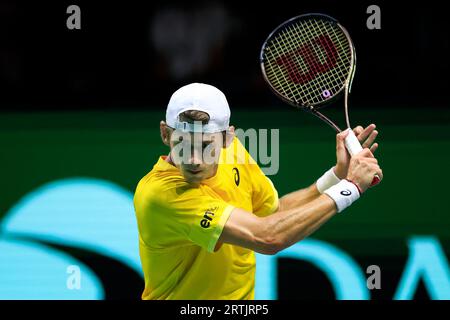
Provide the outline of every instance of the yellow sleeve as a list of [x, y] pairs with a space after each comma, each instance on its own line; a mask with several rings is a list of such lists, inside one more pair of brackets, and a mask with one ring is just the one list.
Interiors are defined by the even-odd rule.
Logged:
[[209, 195], [208, 190], [204, 190], [205, 186], [198, 188], [176, 188], [176, 190], [168, 190], [163, 194], [158, 194], [148, 195], [145, 208], [145, 218], [141, 220], [142, 228], [149, 232], [140, 232], [141, 237], [147, 246], [151, 248], [163, 250], [176, 246], [182, 246], [190, 242], [200, 246], [210, 252], [214, 252], [215, 246], [234, 207], [222, 200]]
[[188, 236], [190, 240], [210, 252], [214, 252], [215, 247], [226, 223], [234, 207], [234, 206], [221, 202], [220, 204], [217, 200], [212, 202], [213, 206], [207, 208], [205, 205], [200, 211], [199, 209], [200, 214], [194, 213], [190, 220], [192, 218], [190, 232]]
[[278, 193], [271, 180], [268, 178], [257, 164], [251, 164], [250, 167], [252, 183], [252, 193], [253, 213], [259, 216], [266, 216], [271, 214], [277, 210], [279, 204]]

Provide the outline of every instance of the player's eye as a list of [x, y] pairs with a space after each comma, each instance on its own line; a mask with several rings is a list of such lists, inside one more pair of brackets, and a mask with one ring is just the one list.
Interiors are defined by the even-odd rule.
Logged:
[[178, 137], [178, 139], [173, 139], [172, 141], [174, 146], [175, 146], [182, 142], [183, 141], [183, 137], [179, 136], [181, 137]]

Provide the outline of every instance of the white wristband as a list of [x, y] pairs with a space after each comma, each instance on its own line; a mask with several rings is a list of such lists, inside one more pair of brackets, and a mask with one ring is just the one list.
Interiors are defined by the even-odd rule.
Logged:
[[342, 180], [338, 178], [334, 172], [334, 167], [333, 167], [326, 172], [317, 180], [316, 185], [317, 188], [320, 193], [323, 194], [325, 190], [340, 182]]
[[347, 180], [343, 179], [337, 184], [331, 187], [324, 191], [324, 193], [331, 197], [335, 201], [337, 209], [337, 212], [341, 212], [348, 207], [355, 201], [360, 198], [360, 194], [358, 189], [355, 184]]

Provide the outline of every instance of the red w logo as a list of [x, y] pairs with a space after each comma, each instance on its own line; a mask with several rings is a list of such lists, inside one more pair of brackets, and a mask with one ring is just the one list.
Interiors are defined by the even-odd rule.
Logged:
[[[296, 84], [305, 84], [312, 80], [318, 75], [326, 72], [335, 67], [337, 59], [337, 50], [334, 44], [328, 35], [320, 35], [312, 40], [312, 43], [308, 43], [303, 45], [297, 49], [282, 56], [276, 60], [277, 64], [285, 67], [292, 82]], [[320, 46], [319, 50], [323, 49], [326, 53], [326, 62], [322, 64], [314, 49], [314, 46]], [[296, 56], [300, 56], [307, 66], [308, 71], [302, 71], [300, 67], [299, 67], [295, 58]]]

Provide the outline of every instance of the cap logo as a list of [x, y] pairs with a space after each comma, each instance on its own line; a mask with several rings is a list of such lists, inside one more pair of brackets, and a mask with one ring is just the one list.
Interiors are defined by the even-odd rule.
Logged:
[[227, 130], [227, 126], [223, 128], [213, 123], [210, 123], [203, 125], [201, 121], [196, 121], [193, 123], [176, 121], [175, 124], [175, 128], [184, 132], [189, 132], [210, 133], [215, 133]]

